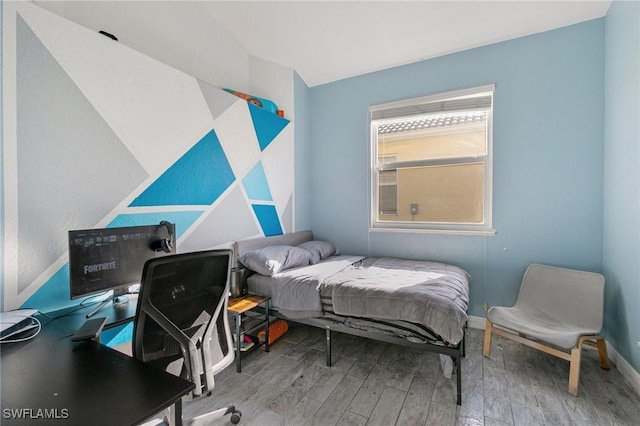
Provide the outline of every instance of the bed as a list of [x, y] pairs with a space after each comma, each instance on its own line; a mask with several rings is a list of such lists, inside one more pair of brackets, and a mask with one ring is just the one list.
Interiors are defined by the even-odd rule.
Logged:
[[314, 240], [311, 230], [283, 235], [233, 242], [234, 272], [245, 279], [249, 293], [270, 296], [273, 315], [284, 319], [326, 329], [326, 364], [331, 367], [331, 336], [334, 331], [438, 353], [445, 376], [449, 377], [454, 366], [457, 382], [457, 404], [461, 406], [461, 359], [464, 355], [464, 337], [467, 319], [469, 274], [456, 266], [442, 263], [382, 257], [368, 257], [339, 254], [331, 242]]

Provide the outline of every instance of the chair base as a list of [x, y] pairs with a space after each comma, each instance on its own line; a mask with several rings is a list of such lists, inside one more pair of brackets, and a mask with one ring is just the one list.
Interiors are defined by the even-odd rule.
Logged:
[[544, 352], [570, 362], [570, 367], [568, 391], [572, 395], [577, 396], [580, 370], [582, 345], [588, 345], [593, 346], [598, 349], [601, 367], [608, 370], [610, 369], [609, 361], [605, 341], [603, 337], [599, 336], [582, 336], [575, 347], [568, 353], [529, 339], [523, 333], [513, 333], [494, 326], [488, 318], [486, 321], [483, 354], [486, 358], [490, 356], [492, 333]]
[[170, 426], [178, 424], [195, 426], [208, 424], [212, 421], [226, 416], [227, 414], [231, 414], [230, 420], [232, 424], [238, 424], [241, 419], [242, 413], [233, 406], [228, 406], [212, 411], [206, 413], [181, 422], [176, 421], [173, 415], [174, 414], [170, 408], [166, 410], [167, 412], [164, 418], [164, 423]]

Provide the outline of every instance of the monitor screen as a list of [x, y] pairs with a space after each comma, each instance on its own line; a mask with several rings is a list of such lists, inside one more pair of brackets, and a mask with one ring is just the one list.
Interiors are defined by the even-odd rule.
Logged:
[[69, 248], [70, 295], [72, 299], [111, 290], [118, 294], [122, 294], [127, 287], [140, 283], [144, 264], [148, 259], [175, 253], [175, 225], [168, 222], [160, 222], [162, 224], [127, 227], [80, 230], [72, 230], [68, 232]]

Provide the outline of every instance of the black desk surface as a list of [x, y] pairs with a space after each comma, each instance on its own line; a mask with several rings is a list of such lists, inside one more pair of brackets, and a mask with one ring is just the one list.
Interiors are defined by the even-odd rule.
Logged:
[[[94, 304], [85, 307], [77, 306], [73, 306], [48, 313], [47, 317], [43, 316], [38, 316], [47, 330], [48, 334], [54, 333], [59, 336], [64, 335], [62, 333], [72, 334], [83, 325], [87, 319], [85, 315], [89, 313], [98, 305]], [[138, 298], [138, 294], [130, 294], [126, 297], [130, 300], [126, 303], [117, 305], [110, 303], [94, 315], [93, 318], [100, 317], [108, 317], [108, 321], [105, 325], [105, 329], [118, 326], [133, 321], [135, 315]]]
[[[67, 336], [73, 333], [83, 322], [85, 313], [78, 313], [80, 319], [73, 315], [52, 321], [43, 320], [43, 329], [38, 337], [26, 342], [0, 345], [1, 393], [1, 424], [39, 424], [116, 425], [137, 424], [160, 412], [177, 401], [194, 387], [192, 383], [157, 369], [112, 349], [92, 341], [72, 342]], [[96, 316], [106, 316], [100, 313]]]

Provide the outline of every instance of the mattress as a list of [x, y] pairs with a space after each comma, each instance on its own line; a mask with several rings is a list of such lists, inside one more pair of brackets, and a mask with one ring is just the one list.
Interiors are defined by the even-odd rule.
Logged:
[[402, 337], [414, 342], [426, 342], [453, 346], [460, 342], [467, 319], [469, 275], [460, 268], [442, 263], [386, 258], [338, 255], [332, 256], [317, 264], [286, 270], [269, 277], [257, 274], [252, 275], [247, 279], [248, 289], [252, 293], [270, 296], [272, 307], [286, 317], [293, 319], [320, 317], [339, 322], [349, 327], [367, 331], [373, 331]]

